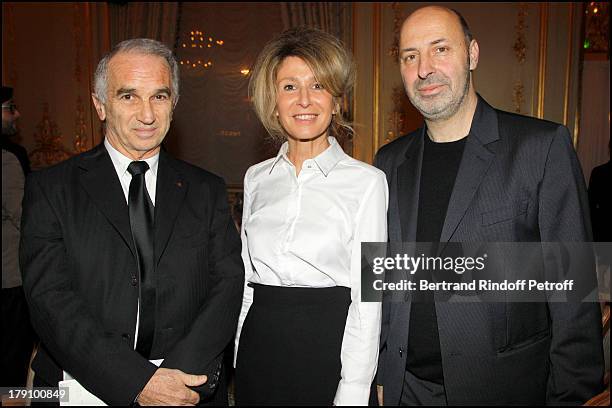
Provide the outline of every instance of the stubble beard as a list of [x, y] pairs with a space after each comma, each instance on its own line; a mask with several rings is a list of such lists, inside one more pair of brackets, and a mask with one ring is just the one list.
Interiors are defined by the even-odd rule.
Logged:
[[[464, 82], [459, 93], [454, 95], [450, 86], [451, 82], [447, 77], [441, 76], [431, 76], [424, 80], [420, 80], [414, 83], [412, 92], [406, 92], [410, 101], [417, 110], [429, 121], [441, 121], [446, 120], [453, 116], [458, 112], [464, 101], [470, 87], [470, 79], [469, 60], [468, 64], [465, 68]], [[417, 89], [432, 84], [440, 84], [449, 88], [439, 94], [432, 97], [420, 97]]]

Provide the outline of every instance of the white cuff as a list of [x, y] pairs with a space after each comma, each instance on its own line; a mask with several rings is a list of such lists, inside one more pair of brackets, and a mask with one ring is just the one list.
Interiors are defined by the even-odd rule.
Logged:
[[369, 401], [370, 389], [370, 385], [366, 386], [358, 384], [348, 384], [340, 381], [334, 401], [334, 405], [339, 406], [367, 406]]

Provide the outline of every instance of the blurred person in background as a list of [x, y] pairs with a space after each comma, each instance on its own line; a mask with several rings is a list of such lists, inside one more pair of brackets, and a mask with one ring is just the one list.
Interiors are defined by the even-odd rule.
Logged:
[[20, 229], [25, 177], [29, 171], [29, 162], [26, 150], [9, 139], [17, 134], [17, 120], [21, 116], [13, 99], [13, 88], [2, 86], [1, 94], [2, 104], [2, 263], [2, 348], [2, 378], [0, 386], [10, 387], [25, 386], [27, 377], [28, 366], [34, 343], [34, 334], [32, 330], [26, 301], [23, 290], [18, 260], [18, 255], [20, 236]]

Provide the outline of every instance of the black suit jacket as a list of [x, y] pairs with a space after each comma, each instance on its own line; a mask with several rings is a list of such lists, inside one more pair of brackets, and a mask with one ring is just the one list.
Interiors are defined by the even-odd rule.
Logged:
[[[602, 385], [603, 363], [600, 310], [598, 303], [437, 303], [436, 308], [445, 388], [448, 404], [537, 404], [570, 402], [582, 403], [599, 391]], [[450, 200], [440, 242], [535, 242], [592, 241], [584, 179], [566, 128], [555, 123], [495, 110], [480, 97]], [[375, 165], [386, 173], [390, 192], [388, 219], [389, 241], [394, 242], [414, 242], [416, 238], [421, 166], [426, 129], [422, 128], [382, 147], [375, 158]], [[385, 296], [383, 303], [383, 315], [378, 383], [384, 386], [385, 405], [397, 405], [400, 400], [406, 363], [408, 332], [419, 328], [410, 326], [410, 302], [392, 302]], [[592, 283], [595, 279], [594, 270], [585, 272]]]
[[[91, 150], [45, 170], [31, 174], [26, 181], [23, 209], [20, 257], [25, 292], [30, 307], [32, 323], [41, 340], [41, 347], [33, 365], [36, 375], [52, 385], [61, 379], [61, 370], [65, 370], [95, 395], [111, 405], [127, 405], [133, 402], [157, 368], [133, 349], [138, 298], [137, 269], [125, 197], [110, 157], [103, 144]], [[173, 158], [161, 151], [159, 161], [156, 192], [155, 220], [156, 302], [155, 329], [151, 359], [165, 358], [162, 367], [179, 369], [187, 373], [212, 375], [223, 351], [234, 335], [242, 298], [244, 274], [240, 253], [240, 240], [230, 216], [223, 179], [203, 170]]]

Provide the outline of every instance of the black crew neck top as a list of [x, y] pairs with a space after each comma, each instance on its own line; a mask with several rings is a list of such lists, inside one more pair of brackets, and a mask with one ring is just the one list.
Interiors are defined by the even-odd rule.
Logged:
[[[439, 242], [447, 211], [449, 202], [460, 164], [467, 137], [453, 142], [443, 143], [433, 142], [426, 134], [425, 139], [420, 184], [416, 241], [421, 242]], [[406, 368], [417, 377], [443, 385], [443, 374], [436, 312], [433, 300], [433, 291], [415, 292], [415, 297], [411, 306], [410, 319], [410, 329], [407, 348], [407, 363]]]

